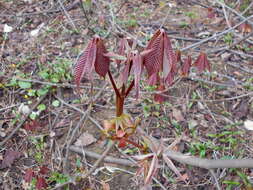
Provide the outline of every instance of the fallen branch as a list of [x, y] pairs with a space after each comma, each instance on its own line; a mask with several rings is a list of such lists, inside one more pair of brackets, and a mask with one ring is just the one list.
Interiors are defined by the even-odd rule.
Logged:
[[164, 154], [166, 154], [169, 158], [174, 160], [183, 164], [187, 164], [189, 165], [207, 169], [226, 168], [253, 168], [253, 159], [215, 159], [217, 160], [211, 159], [204, 159], [193, 156], [185, 155], [181, 153], [170, 150], [166, 150]]
[[[167, 156], [171, 159], [181, 163], [183, 164], [187, 164], [189, 165], [207, 169], [227, 168], [253, 168], [253, 159], [206, 159], [200, 158], [193, 156], [183, 154], [175, 151], [168, 149], [162, 153]], [[146, 133], [143, 129], [139, 128], [137, 128], [137, 129], [140, 134], [149, 138], [155, 143], [159, 143], [156, 139]]]
[[[101, 158], [101, 154], [96, 153], [88, 150], [84, 148], [80, 148], [76, 146], [70, 146], [69, 149], [74, 152], [80, 154], [87, 156], [92, 158], [99, 159]], [[111, 156], [107, 156], [104, 158], [104, 162], [116, 164], [127, 166], [135, 166], [135, 162], [134, 164], [133, 162], [126, 159], [124, 159], [116, 158]]]

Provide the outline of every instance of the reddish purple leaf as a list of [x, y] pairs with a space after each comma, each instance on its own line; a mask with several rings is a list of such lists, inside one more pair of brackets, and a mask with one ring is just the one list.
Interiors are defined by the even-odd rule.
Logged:
[[50, 171], [48, 167], [46, 166], [41, 166], [39, 172], [39, 173], [43, 175], [48, 174], [49, 170]]
[[164, 54], [163, 69], [165, 80], [165, 82], [169, 85], [171, 85], [173, 82], [175, 74], [176, 76], [177, 71], [176, 62], [177, 62], [175, 53], [174, 52], [172, 48], [171, 43], [169, 38], [165, 33], [164, 36]]
[[[119, 47], [118, 54], [122, 56], [125, 55], [126, 44], [128, 44], [127, 40], [125, 39], [127, 38], [121, 38], [119, 43]], [[123, 61], [121, 60], [116, 60], [117, 66], [118, 64], [118, 70], [120, 66], [119, 64]]]
[[138, 52], [133, 58], [133, 67], [135, 88], [136, 90], [136, 98], [139, 98], [140, 85], [141, 75], [143, 67], [142, 62], [142, 58], [140, 54]]
[[164, 82], [170, 85], [172, 84], [173, 80], [174, 77], [177, 71], [176, 65], [177, 59], [176, 61], [176, 56], [172, 48], [171, 43], [169, 38], [163, 29], [159, 29], [153, 36], [148, 44], [146, 50], [152, 49], [152, 50], [148, 55], [144, 56], [144, 65], [147, 70], [149, 78], [149, 81], [152, 81], [152, 83], [159, 82], [163, 82], [158, 80], [158, 77], [154, 75], [154, 72], [158, 74], [161, 70], [162, 72], [162, 76], [161, 76]]
[[9, 167], [13, 164], [15, 160], [19, 158], [22, 154], [20, 152], [11, 150], [12, 149], [8, 149], [8, 151], [7, 149], [4, 155], [4, 158], [1, 164], [0, 165], [0, 169], [3, 169]]
[[30, 183], [35, 176], [35, 174], [33, 170], [34, 169], [27, 169], [25, 173], [25, 174], [24, 178], [25, 182]]
[[152, 86], [157, 84], [158, 82], [159, 84], [160, 78], [158, 73], [154, 73], [149, 77], [148, 81], [148, 85], [151, 85]]
[[105, 47], [101, 38], [96, 36], [89, 42], [84, 52], [80, 58], [75, 66], [74, 71], [75, 82], [79, 87], [82, 78], [83, 78], [86, 73], [88, 77], [91, 81], [92, 79], [94, 69], [100, 76], [105, 77], [109, 69], [109, 65], [110, 59], [106, 56], [107, 52]]
[[81, 81], [84, 76], [85, 73], [90, 73], [91, 70], [95, 62], [96, 48], [96, 42], [97, 38], [93, 38], [88, 44], [86, 48], [76, 64], [74, 69], [74, 73], [75, 83], [79, 86]]
[[150, 77], [155, 73], [157, 73], [162, 69], [163, 53], [163, 39], [162, 30], [158, 30], [153, 36], [149, 42], [145, 50], [148, 50], [153, 49], [153, 51], [149, 54], [146, 56], [144, 56], [144, 65], [147, 70], [149, 78]]
[[202, 72], [206, 69], [210, 71], [211, 70], [209, 62], [207, 59], [207, 57], [206, 53], [202, 52], [201, 52], [194, 64], [194, 66], [196, 66], [199, 72]]
[[32, 121], [26, 122], [24, 126], [24, 129], [28, 131], [34, 131], [39, 128], [41, 127], [41, 125], [38, 121], [34, 120]]
[[184, 62], [181, 68], [181, 75], [185, 77], [188, 76], [190, 69], [192, 61], [191, 57], [189, 55], [184, 61]]
[[48, 185], [47, 184], [45, 179], [43, 178], [45, 177], [38, 177], [36, 182], [36, 186], [35, 184], [37, 190], [46, 189]]
[[121, 73], [120, 74], [120, 78], [121, 80], [120, 81], [124, 84], [126, 84], [127, 81], [130, 73], [131, 64], [133, 63], [128, 63], [128, 61], [126, 65], [124, 65], [124, 67]]
[[107, 57], [103, 55], [107, 53], [107, 52], [105, 47], [103, 43], [103, 40], [99, 38], [97, 41], [97, 48], [96, 55], [95, 66], [95, 70], [100, 76], [105, 77], [108, 71], [109, 71], [109, 67], [110, 59]]

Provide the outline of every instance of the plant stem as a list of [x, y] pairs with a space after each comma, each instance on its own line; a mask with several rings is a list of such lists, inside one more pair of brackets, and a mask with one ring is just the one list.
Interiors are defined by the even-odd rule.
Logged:
[[116, 96], [116, 116], [118, 117], [122, 115], [123, 114], [123, 110], [124, 102], [125, 98], [121, 96]]
[[113, 78], [111, 74], [110, 69], [108, 72], [109, 78], [111, 82], [112, 85], [117, 97], [120, 97], [121, 96], [119, 90], [117, 88]]
[[124, 137], [121, 139], [124, 139], [127, 143], [131, 144], [136, 147], [142, 150], [144, 150], [144, 148], [141, 144], [140, 146], [139, 144], [132, 141]]
[[127, 90], [125, 94], [125, 97], [129, 94], [132, 89], [134, 85], [134, 81], [135, 82], [133, 79]]
[[125, 96], [125, 84], [122, 85], [121, 94], [124, 98]]

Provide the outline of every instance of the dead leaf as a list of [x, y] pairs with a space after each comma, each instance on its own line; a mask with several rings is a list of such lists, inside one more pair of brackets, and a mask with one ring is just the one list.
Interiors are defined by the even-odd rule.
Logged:
[[98, 140], [94, 138], [94, 136], [86, 132], [84, 133], [79, 137], [75, 143], [75, 146], [87, 146], [97, 141]]
[[19, 158], [22, 154], [20, 152], [11, 150], [12, 149], [8, 149], [8, 151], [7, 149], [4, 155], [4, 158], [1, 164], [0, 165], [0, 169], [3, 169], [9, 167], [13, 164], [15, 160]]
[[241, 24], [238, 28], [240, 32], [244, 33], [248, 33], [252, 32], [252, 26], [251, 25], [247, 23], [242, 23], [244, 24]]
[[12, 31], [13, 29], [13, 27], [9, 26], [6, 24], [4, 26], [3, 32], [8, 33]]
[[103, 181], [101, 182], [102, 186], [102, 189], [105, 190], [110, 190], [110, 188], [109, 184]]
[[43, 178], [45, 177], [38, 177], [36, 183], [36, 188], [37, 190], [46, 189], [48, 185], [47, 184], [45, 179]]
[[177, 109], [173, 109], [172, 114], [173, 116], [178, 122], [183, 121], [185, 120], [183, 116], [181, 111]]
[[241, 119], [246, 118], [249, 113], [249, 106], [248, 99], [243, 99], [239, 104], [233, 111], [233, 113], [237, 119]]
[[40, 174], [44, 175], [48, 174], [50, 170], [49, 169], [48, 167], [44, 165], [45, 166], [41, 166], [39, 172]]
[[244, 122], [244, 127], [248, 130], [253, 130], [253, 121], [251, 120], [247, 120], [245, 121]]
[[25, 173], [25, 174], [24, 178], [25, 182], [30, 183], [35, 176], [35, 174], [33, 170], [34, 169], [27, 169]]

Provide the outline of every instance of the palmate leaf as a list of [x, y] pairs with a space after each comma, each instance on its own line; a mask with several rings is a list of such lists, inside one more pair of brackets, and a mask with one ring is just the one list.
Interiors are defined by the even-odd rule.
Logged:
[[137, 52], [133, 55], [133, 59], [132, 57], [133, 63], [132, 70], [134, 74], [134, 84], [136, 91], [136, 98], [139, 98], [140, 84], [141, 76], [143, 69], [143, 58], [148, 55], [154, 50], [152, 49], [148, 49], [150, 50], [145, 50], [141, 52], [142, 53]]
[[172, 48], [171, 42], [168, 36], [167, 36], [164, 31], [164, 50], [163, 73], [165, 80], [165, 82], [169, 85], [171, 85], [173, 81], [175, 74], [176, 76], [177, 69], [176, 65], [177, 59], [176, 61], [176, 56]]
[[89, 72], [90, 74], [90, 71], [89, 71], [94, 63], [95, 63], [96, 47], [96, 39], [92, 39], [88, 44], [86, 48], [76, 64], [74, 70], [74, 76], [76, 85], [79, 86], [80, 84], [81, 79], [83, 78], [84, 74]]
[[106, 73], [109, 71], [109, 67], [110, 59], [104, 55], [107, 53], [107, 52], [102, 39], [99, 37], [95, 36], [88, 44], [83, 53], [76, 64], [74, 70], [74, 76], [76, 85], [79, 86], [81, 81], [85, 74], [87, 74], [88, 78], [88, 79], [92, 80], [93, 73], [94, 69], [100, 76], [105, 77]]
[[140, 86], [140, 82], [142, 70], [143, 65], [142, 64], [142, 58], [140, 54], [138, 52], [133, 58], [133, 64], [134, 80], [134, 84], [136, 91], [136, 98], [140, 97], [139, 96]]
[[110, 59], [104, 55], [105, 53], [106, 55], [107, 51], [103, 43], [103, 40], [101, 39], [100, 38], [97, 42], [96, 61], [95, 59], [95, 70], [97, 73], [98, 74], [104, 78], [106, 75], [109, 69], [109, 67]]
[[158, 73], [162, 68], [163, 54], [163, 38], [161, 30], [158, 30], [153, 36], [149, 42], [146, 48], [146, 50], [153, 49], [153, 50], [151, 53], [144, 57], [144, 65], [147, 71], [149, 77], [151, 77], [154, 73]]
[[180, 71], [180, 74], [185, 77], [187, 77], [189, 75], [190, 69], [192, 62], [191, 56], [188, 56], [184, 61]]
[[[149, 84], [157, 84], [160, 82], [164, 82], [168, 84], [169, 85], [171, 85], [174, 77], [177, 71], [176, 64], [177, 61], [176, 56], [172, 48], [170, 40], [166, 33], [163, 29], [159, 29], [153, 36], [149, 42], [147, 46], [146, 50], [152, 49], [153, 50], [149, 54], [144, 57], [144, 65], [147, 70], [147, 71], [149, 78]], [[162, 76], [161, 76], [163, 80], [159, 80], [160, 78], [158, 74], [160, 72], [162, 72]]]

